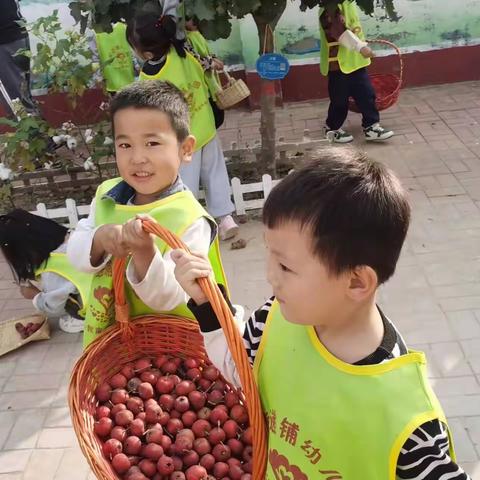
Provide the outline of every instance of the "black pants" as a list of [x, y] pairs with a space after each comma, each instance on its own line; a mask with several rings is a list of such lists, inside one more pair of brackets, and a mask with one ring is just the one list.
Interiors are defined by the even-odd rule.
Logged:
[[330, 129], [335, 130], [341, 128], [347, 118], [349, 97], [353, 97], [358, 107], [362, 114], [362, 126], [366, 128], [378, 122], [379, 122], [379, 113], [375, 105], [376, 96], [368, 74], [366, 68], [362, 68], [349, 74], [345, 74], [339, 70], [335, 71], [330, 71], [328, 75], [328, 85], [330, 100], [330, 104], [326, 124]]
[[[30, 57], [15, 54], [20, 49], [30, 49], [29, 41], [28, 37], [5, 44], [0, 44], [0, 79], [9, 95], [11, 100], [20, 99], [28, 113], [39, 115], [38, 108], [32, 97], [30, 89]], [[7, 103], [0, 93], [0, 101], [5, 107], [8, 113], [10, 109]]]

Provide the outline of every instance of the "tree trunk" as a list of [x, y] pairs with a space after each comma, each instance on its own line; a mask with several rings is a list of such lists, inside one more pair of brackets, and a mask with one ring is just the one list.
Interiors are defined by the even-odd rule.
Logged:
[[[275, 81], [261, 79], [261, 96], [260, 100], [261, 110], [261, 124], [260, 128], [261, 138], [261, 166], [264, 172], [276, 176], [276, 151], [275, 153], [276, 137], [275, 112], [276, 100]], [[260, 54], [273, 52], [274, 48], [273, 36], [270, 33], [267, 24], [258, 22], [257, 27], [261, 49]], [[268, 30], [266, 42], [265, 41], [265, 35]]]

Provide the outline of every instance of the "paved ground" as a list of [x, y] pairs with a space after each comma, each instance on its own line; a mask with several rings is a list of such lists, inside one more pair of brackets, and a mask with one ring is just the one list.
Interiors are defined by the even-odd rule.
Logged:
[[[395, 278], [381, 291], [381, 304], [401, 329], [411, 346], [426, 350], [430, 364], [430, 376], [448, 416], [456, 441], [459, 461], [474, 478], [480, 477], [480, 81], [403, 91], [400, 105], [383, 115], [383, 122], [396, 130], [397, 136], [386, 145], [365, 145], [360, 139], [357, 145], [396, 170], [410, 190], [414, 208], [413, 225]], [[0, 479], [84, 480], [93, 477], [77, 446], [66, 405], [66, 395], [69, 372], [81, 349], [80, 337], [55, 331], [50, 341], [33, 345], [0, 358]], [[264, 281], [261, 226], [253, 221], [243, 227], [243, 237], [250, 240], [245, 250], [231, 251], [225, 245], [224, 256], [235, 300], [252, 309], [270, 293]], [[326, 108], [325, 101], [284, 105], [278, 115], [279, 135], [288, 140], [301, 138], [306, 127], [314, 138], [319, 137]], [[227, 126], [221, 131], [225, 144], [232, 142], [253, 144], [258, 137], [258, 113], [228, 113]], [[10, 273], [5, 264], [0, 263], [0, 319], [31, 312], [30, 302], [22, 299], [12, 283]], [[358, 116], [351, 116], [349, 126], [361, 138]]]

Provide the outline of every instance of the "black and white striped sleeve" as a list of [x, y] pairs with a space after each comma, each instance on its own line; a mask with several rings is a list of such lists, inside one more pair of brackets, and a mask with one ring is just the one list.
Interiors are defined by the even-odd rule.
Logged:
[[244, 342], [250, 362], [253, 365], [260, 343], [262, 337], [268, 314], [272, 306], [275, 297], [271, 297], [260, 309], [253, 312], [246, 324], [243, 336]]
[[471, 480], [461, 467], [456, 464], [450, 456], [449, 451], [449, 439], [447, 430], [444, 424], [437, 420], [425, 423], [414, 432], [405, 443], [400, 453], [397, 464], [397, 478], [404, 480], [411, 480], [415, 479], [430, 480]]
[[[228, 347], [225, 336], [210, 304], [197, 305], [191, 301], [187, 305], [198, 321], [204, 341], [205, 348], [209, 357], [212, 362], [222, 373], [225, 379], [234, 385], [240, 386], [240, 382], [234, 361]], [[273, 301], [273, 297], [258, 310], [253, 313], [247, 322], [240, 318], [236, 318], [237, 325], [244, 341], [250, 363], [253, 364], [259, 346], [265, 323]], [[232, 311], [235, 312], [234, 308], [226, 297]]]

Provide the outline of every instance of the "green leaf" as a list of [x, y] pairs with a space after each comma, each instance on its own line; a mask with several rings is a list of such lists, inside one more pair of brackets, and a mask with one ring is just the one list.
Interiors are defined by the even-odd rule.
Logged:
[[69, 50], [70, 46], [70, 43], [68, 39], [60, 39], [58, 42], [54, 51], [54, 55], [58, 57], [63, 57], [64, 53]]
[[216, 15], [213, 21], [203, 20], [199, 20], [199, 29], [207, 40], [215, 40], [221, 38], [227, 38], [231, 35], [232, 26], [227, 16], [222, 16]]
[[200, 20], [214, 20], [216, 13], [215, 6], [213, 2], [209, 0], [196, 0], [192, 6], [189, 10], [191, 14]]
[[[9, 119], [4, 117], [0, 117], [0, 125], [6, 125], [13, 128], [17, 127], [18, 123], [17, 121]], [[2, 141], [1, 139], [0, 141]]]

